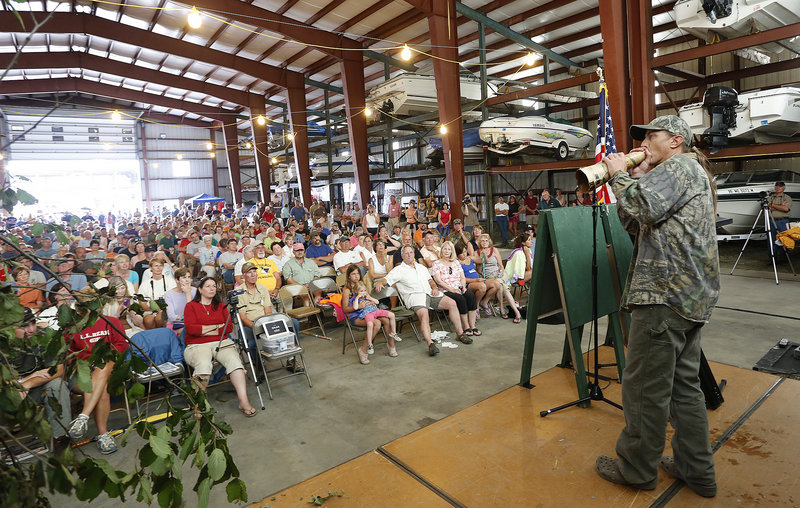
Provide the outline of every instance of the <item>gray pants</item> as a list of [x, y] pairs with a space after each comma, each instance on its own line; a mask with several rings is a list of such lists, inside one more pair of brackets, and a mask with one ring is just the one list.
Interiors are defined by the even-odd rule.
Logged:
[[710, 448], [707, 413], [699, 379], [701, 323], [686, 320], [666, 305], [636, 306], [632, 312], [626, 366], [623, 374], [622, 399], [626, 424], [617, 441], [616, 450], [620, 458], [620, 466], [623, 477], [630, 483], [645, 483], [657, 478], [658, 466], [664, 449], [668, 419], [675, 430], [672, 445], [676, 465], [686, 481], [697, 486], [715, 486], [715, 473], [712, 453]]
[[[29, 391], [28, 395], [33, 401], [44, 405], [46, 416], [53, 430], [53, 437], [56, 438], [66, 435], [72, 420], [70, 398], [70, 393], [68, 385], [63, 379], [59, 377]], [[47, 399], [51, 397], [55, 398], [60, 406], [61, 410], [61, 415], [59, 416], [49, 403]]]

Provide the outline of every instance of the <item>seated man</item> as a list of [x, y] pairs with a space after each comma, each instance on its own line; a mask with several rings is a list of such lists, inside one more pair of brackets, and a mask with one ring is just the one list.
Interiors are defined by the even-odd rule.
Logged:
[[[252, 328], [256, 320], [263, 316], [272, 314], [273, 310], [269, 293], [263, 285], [257, 283], [258, 275], [258, 267], [251, 263], [245, 263], [242, 269], [244, 280], [243, 293], [239, 295], [238, 312], [244, 326], [242, 332], [246, 339], [250, 350], [256, 353], [258, 349], [255, 339], [255, 334]], [[287, 368], [292, 372], [301, 372], [302, 368], [296, 364], [293, 357], [287, 362]], [[299, 323], [296, 319], [292, 318], [295, 333], [296, 337], [299, 329]], [[261, 369], [261, 362], [256, 362], [255, 368], [259, 373]]]
[[402, 247], [409, 245], [414, 247], [414, 258], [418, 263], [423, 264], [423, 256], [419, 249], [414, 245], [410, 231], [406, 229], [402, 231], [400, 238], [401, 240], [401, 247], [395, 250], [392, 256], [392, 265], [395, 267], [402, 263]]
[[234, 274], [236, 263], [244, 256], [238, 252], [238, 245], [236, 241], [232, 241], [224, 238], [219, 244], [222, 252], [218, 258], [217, 261], [222, 270], [223, 281], [228, 284], [233, 284], [235, 281]]
[[278, 268], [275, 262], [266, 257], [266, 250], [263, 243], [258, 243], [253, 248], [254, 256], [249, 262], [258, 267], [258, 279], [257, 283], [265, 286], [270, 292], [272, 298], [276, 297], [282, 284], [281, 272]]
[[395, 286], [407, 307], [417, 315], [423, 337], [428, 346], [429, 356], [435, 356], [440, 351], [431, 339], [430, 321], [428, 309], [447, 311], [450, 319], [458, 334], [457, 339], [466, 345], [472, 343], [472, 339], [464, 334], [456, 301], [442, 294], [427, 268], [414, 261], [414, 247], [410, 245], [404, 245], [401, 250], [403, 262], [388, 273], [383, 281], [379, 281], [375, 286], [375, 290], [380, 292], [386, 284]]
[[318, 266], [329, 266], [333, 263], [334, 254], [333, 250], [327, 245], [324, 242], [319, 232], [312, 232], [310, 236], [310, 243], [306, 251], [306, 256], [314, 262]]
[[[293, 247], [293, 251], [294, 257], [285, 263], [282, 273], [285, 284], [297, 284], [305, 286], [308, 290], [308, 285], [312, 280], [317, 279], [321, 276], [319, 268], [315, 262], [305, 257], [305, 249], [302, 243], [296, 243]], [[305, 295], [303, 298], [303, 305], [308, 306], [312, 304]], [[318, 299], [321, 295], [321, 291], [314, 291], [314, 297]]]
[[423, 263], [429, 270], [440, 256], [440, 249], [436, 241], [436, 235], [430, 231], [426, 231], [423, 237], [424, 246], [419, 250], [423, 256]]
[[[68, 443], [66, 433], [71, 421], [69, 389], [63, 378], [64, 364], [58, 364], [52, 376], [49, 372], [51, 365], [47, 365], [42, 358], [35, 358], [30, 356], [32, 363], [26, 362], [28, 369], [23, 368], [23, 364], [16, 367], [18, 372], [22, 377], [18, 381], [26, 391], [21, 392], [21, 398], [28, 396], [37, 403], [44, 405], [46, 417], [52, 428], [53, 437], [56, 443], [56, 449], [63, 449]], [[16, 337], [20, 339], [24, 337], [29, 338], [33, 337], [37, 331], [36, 319], [31, 309], [26, 309], [21, 327], [14, 326]], [[49, 398], [56, 399], [61, 409], [61, 416], [57, 413], [48, 401]], [[30, 370], [31, 366], [36, 370]]]
[[426, 231], [428, 231], [426, 222], [420, 222], [416, 231], [414, 232], [413, 239], [418, 248], [422, 248], [424, 245], [424, 235]]
[[341, 273], [346, 273], [347, 267], [351, 264], [357, 265], [361, 270], [363, 275], [366, 271], [366, 266], [364, 260], [358, 252], [351, 250], [351, 246], [350, 237], [342, 236], [339, 240], [339, 252], [334, 255], [333, 260], [334, 268]]
[[[88, 286], [87, 277], [83, 274], [73, 273], [74, 263], [75, 265], [74, 255], [70, 253], [66, 253], [56, 267], [55, 272], [63, 281], [67, 282], [74, 291], [79, 291]], [[48, 292], [55, 284], [59, 282], [56, 278], [52, 277], [47, 280], [46, 287]]]
[[[86, 433], [88, 429], [88, 419], [93, 414], [98, 432], [97, 442], [100, 453], [107, 454], [115, 452], [117, 447], [113, 438], [108, 433], [107, 423], [110, 412], [110, 399], [107, 389], [108, 381], [114, 366], [114, 362], [108, 362], [102, 368], [92, 366], [91, 371], [92, 392], [84, 394], [83, 408], [80, 413], [70, 424], [68, 433], [71, 439], [81, 439]], [[75, 334], [67, 334], [65, 338], [71, 353], [77, 353], [77, 359], [89, 360], [93, 348], [99, 340], [106, 340], [118, 353], [127, 350], [128, 344], [126, 337], [120, 332], [124, 332], [125, 327], [118, 319], [110, 316], [104, 316], [91, 325]], [[79, 293], [79, 299], [85, 303], [96, 297], [95, 291], [91, 288], [86, 288]], [[70, 380], [71, 389], [80, 392], [76, 384], [76, 377]], [[80, 306], [76, 309], [78, 313], [86, 314], [86, 308]]]

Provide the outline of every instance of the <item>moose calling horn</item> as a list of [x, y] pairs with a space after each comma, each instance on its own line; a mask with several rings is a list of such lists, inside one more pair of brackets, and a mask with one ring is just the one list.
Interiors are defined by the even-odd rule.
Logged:
[[[609, 178], [607, 166], [603, 161], [583, 168], [579, 168], [576, 172], [576, 178], [579, 190], [582, 192], [587, 192], [591, 189], [599, 186], [606, 182]], [[636, 151], [625, 155], [627, 169], [630, 169], [640, 164], [644, 161], [646, 154], [642, 151]]]

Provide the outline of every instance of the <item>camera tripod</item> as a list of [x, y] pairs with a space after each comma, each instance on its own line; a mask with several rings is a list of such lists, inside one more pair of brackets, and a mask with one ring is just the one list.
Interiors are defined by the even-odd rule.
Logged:
[[[778, 285], [779, 281], [775, 259], [776, 255], [776, 247], [771, 233], [778, 228], [769, 209], [769, 204], [767, 200], [766, 193], [762, 192], [760, 198], [760, 210], [750, 230], [743, 246], [736, 261], [733, 266], [730, 273], [732, 275], [748, 244], [763, 214], [764, 220], [764, 228], [767, 235], [767, 239], [776, 285]], [[782, 243], [781, 246], [788, 261], [793, 274], [797, 276], [785, 247]]]

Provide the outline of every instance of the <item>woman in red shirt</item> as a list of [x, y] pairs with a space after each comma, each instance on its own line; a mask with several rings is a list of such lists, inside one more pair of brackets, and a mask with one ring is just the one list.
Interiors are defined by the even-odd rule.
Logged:
[[206, 277], [201, 280], [196, 294], [192, 301], [187, 303], [184, 311], [185, 337], [186, 348], [184, 354], [184, 359], [194, 370], [194, 377], [201, 389], [206, 390], [212, 370], [212, 361], [215, 359], [224, 366], [239, 399], [239, 408], [245, 416], [251, 417], [256, 415], [256, 410], [249, 402], [246, 391], [246, 375], [237, 349], [233, 341], [225, 336], [232, 332], [233, 326], [229, 319], [227, 306], [222, 303], [217, 292], [217, 286], [213, 277]]

